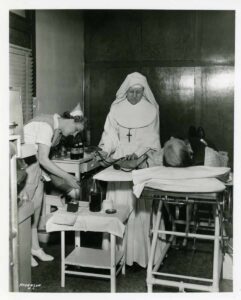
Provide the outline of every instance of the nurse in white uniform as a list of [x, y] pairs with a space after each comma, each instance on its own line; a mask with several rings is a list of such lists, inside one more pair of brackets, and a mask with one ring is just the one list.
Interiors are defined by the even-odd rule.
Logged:
[[31, 254], [31, 263], [32, 267], [38, 266], [38, 262], [34, 257], [38, 258], [42, 261], [52, 261], [54, 257], [45, 253], [39, 244], [37, 228], [40, 221], [40, 215], [42, 207], [44, 187], [42, 178], [43, 174], [55, 177], [55, 181], [59, 187], [63, 184], [66, 188], [66, 193], [72, 194], [73, 191], [78, 191], [80, 187], [77, 178], [59, 168], [49, 157], [51, 147], [55, 147], [60, 141], [62, 135], [64, 136], [73, 135], [83, 130], [84, 126], [83, 116], [79, 105], [70, 113], [71, 118], [61, 118], [58, 114], [50, 115], [48, 114], [44, 115], [40, 115], [29, 121], [24, 127], [24, 139], [25, 143], [35, 145], [37, 152], [36, 158], [31, 159], [26, 170], [28, 176], [23, 190], [34, 205], [34, 215], [32, 225], [32, 237], [31, 241], [32, 245]]
[[[110, 111], [105, 122], [104, 131], [99, 145], [105, 158], [119, 158], [125, 156], [129, 159], [136, 159], [150, 148], [157, 151], [160, 150], [159, 117], [159, 107], [147, 82], [146, 77], [136, 72], [128, 75], [120, 87], [116, 94], [116, 99], [111, 106]], [[148, 262], [149, 244], [150, 214], [152, 204], [150, 200], [136, 199], [132, 192], [132, 182], [109, 182], [107, 190], [107, 199], [112, 200], [116, 204], [127, 205], [131, 212], [128, 223], [126, 263], [131, 266], [135, 262], [141, 266], [146, 267]]]

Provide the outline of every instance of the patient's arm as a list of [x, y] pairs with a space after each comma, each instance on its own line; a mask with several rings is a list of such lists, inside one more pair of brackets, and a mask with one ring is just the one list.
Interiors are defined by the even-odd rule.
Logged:
[[115, 163], [114, 166], [115, 169], [133, 169], [133, 170], [137, 168], [139, 169], [147, 167], [147, 162], [146, 164], [147, 159], [147, 155], [145, 154], [139, 158], [133, 159], [129, 159], [129, 155], [127, 159], [123, 159]]
[[163, 149], [161, 149], [157, 151], [151, 151], [147, 153], [148, 157], [148, 160], [147, 160], [149, 167], [159, 166], [163, 166]]
[[128, 156], [127, 159], [122, 160], [116, 163], [115, 166], [117, 165], [121, 167], [121, 168], [132, 169], [138, 168], [140, 169], [148, 167], [161, 166], [163, 165], [163, 150], [161, 149], [157, 151], [153, 150], [148, 151], [145, 155], [139, 158], [135, 158], [135, 156]]

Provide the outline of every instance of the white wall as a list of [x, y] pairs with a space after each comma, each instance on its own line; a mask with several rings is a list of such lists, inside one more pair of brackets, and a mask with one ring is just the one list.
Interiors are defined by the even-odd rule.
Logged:
[[83, 99], [84, 57], [84, 40], [83, 36], [84, 32], [82, 15], [80, 11], [54, 10], [36, 10], [36, 102], [37, 106], [36, 110], [36, 114], [43, 113], [61, 113], [70, 110], [79, 102], [82, 104]]

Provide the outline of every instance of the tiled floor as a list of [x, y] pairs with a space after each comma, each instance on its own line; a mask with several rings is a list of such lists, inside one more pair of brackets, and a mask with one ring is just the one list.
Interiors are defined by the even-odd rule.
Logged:
[[[52, 254], [56, 259], [52, 262], [40, 262], [38, 267], [32, 269], [32, 281], [36, 287], [32, 292], [75, 292], [79, 293], [84, 292], [97, 292], [101, 293], [110, 291], [110, 284], [108, 280], [102, 279], [87, 278], [71, 275], [66, 276], [66, 284], [65, 288], [60, 288], [60, 245], [58, 235], [56, 232], [56, 239], [48, 245], [43, 245], [47, 253]], [[181, 248], [177, 249], [173, 248], [169, 250], [168, 255], [162, 267], [162, 272], [173, 272], [181, 274], [210, 278], [212, 273], [212, 246], [210, 243], [198, 242], [194, 251], [193, 244], [189, 242], [187, 250]], [[117, 281], [117, 292], [122, 293], [133, 293], [137, 292], [146, 293], [146, 269], [137, 266], [127, 267], [125, 276], [119, 274]], [[232, 281], [228, 280], [221, 280], [220, 285], [220, 292], [232, 292]], [[153, 292], [178, 292], [177, 288], [169, 288], [158, 286], [154, 286]], [[73, 242], [70, 237], [67, 243], [67, 251], [71, 250]]]

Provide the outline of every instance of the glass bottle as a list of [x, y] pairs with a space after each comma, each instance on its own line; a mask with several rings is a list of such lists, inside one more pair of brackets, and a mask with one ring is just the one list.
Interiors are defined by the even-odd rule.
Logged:
[[79, 150], [78, 143], [75, 143], [71, 148], [70, 154], [70, 158], [73, 160], [78, 160], [79, 158]]
[[97, 212], [101, 211], [102, 205], [102, 193], [99, 184], [94, 180], [90, 191], [89, 200], [89, 210], [93, 212]]
[[79, 142], [78, 147], [79, 153], [79, 157], [80, 159], [84, 158], [84, 147], [82, 142]]

